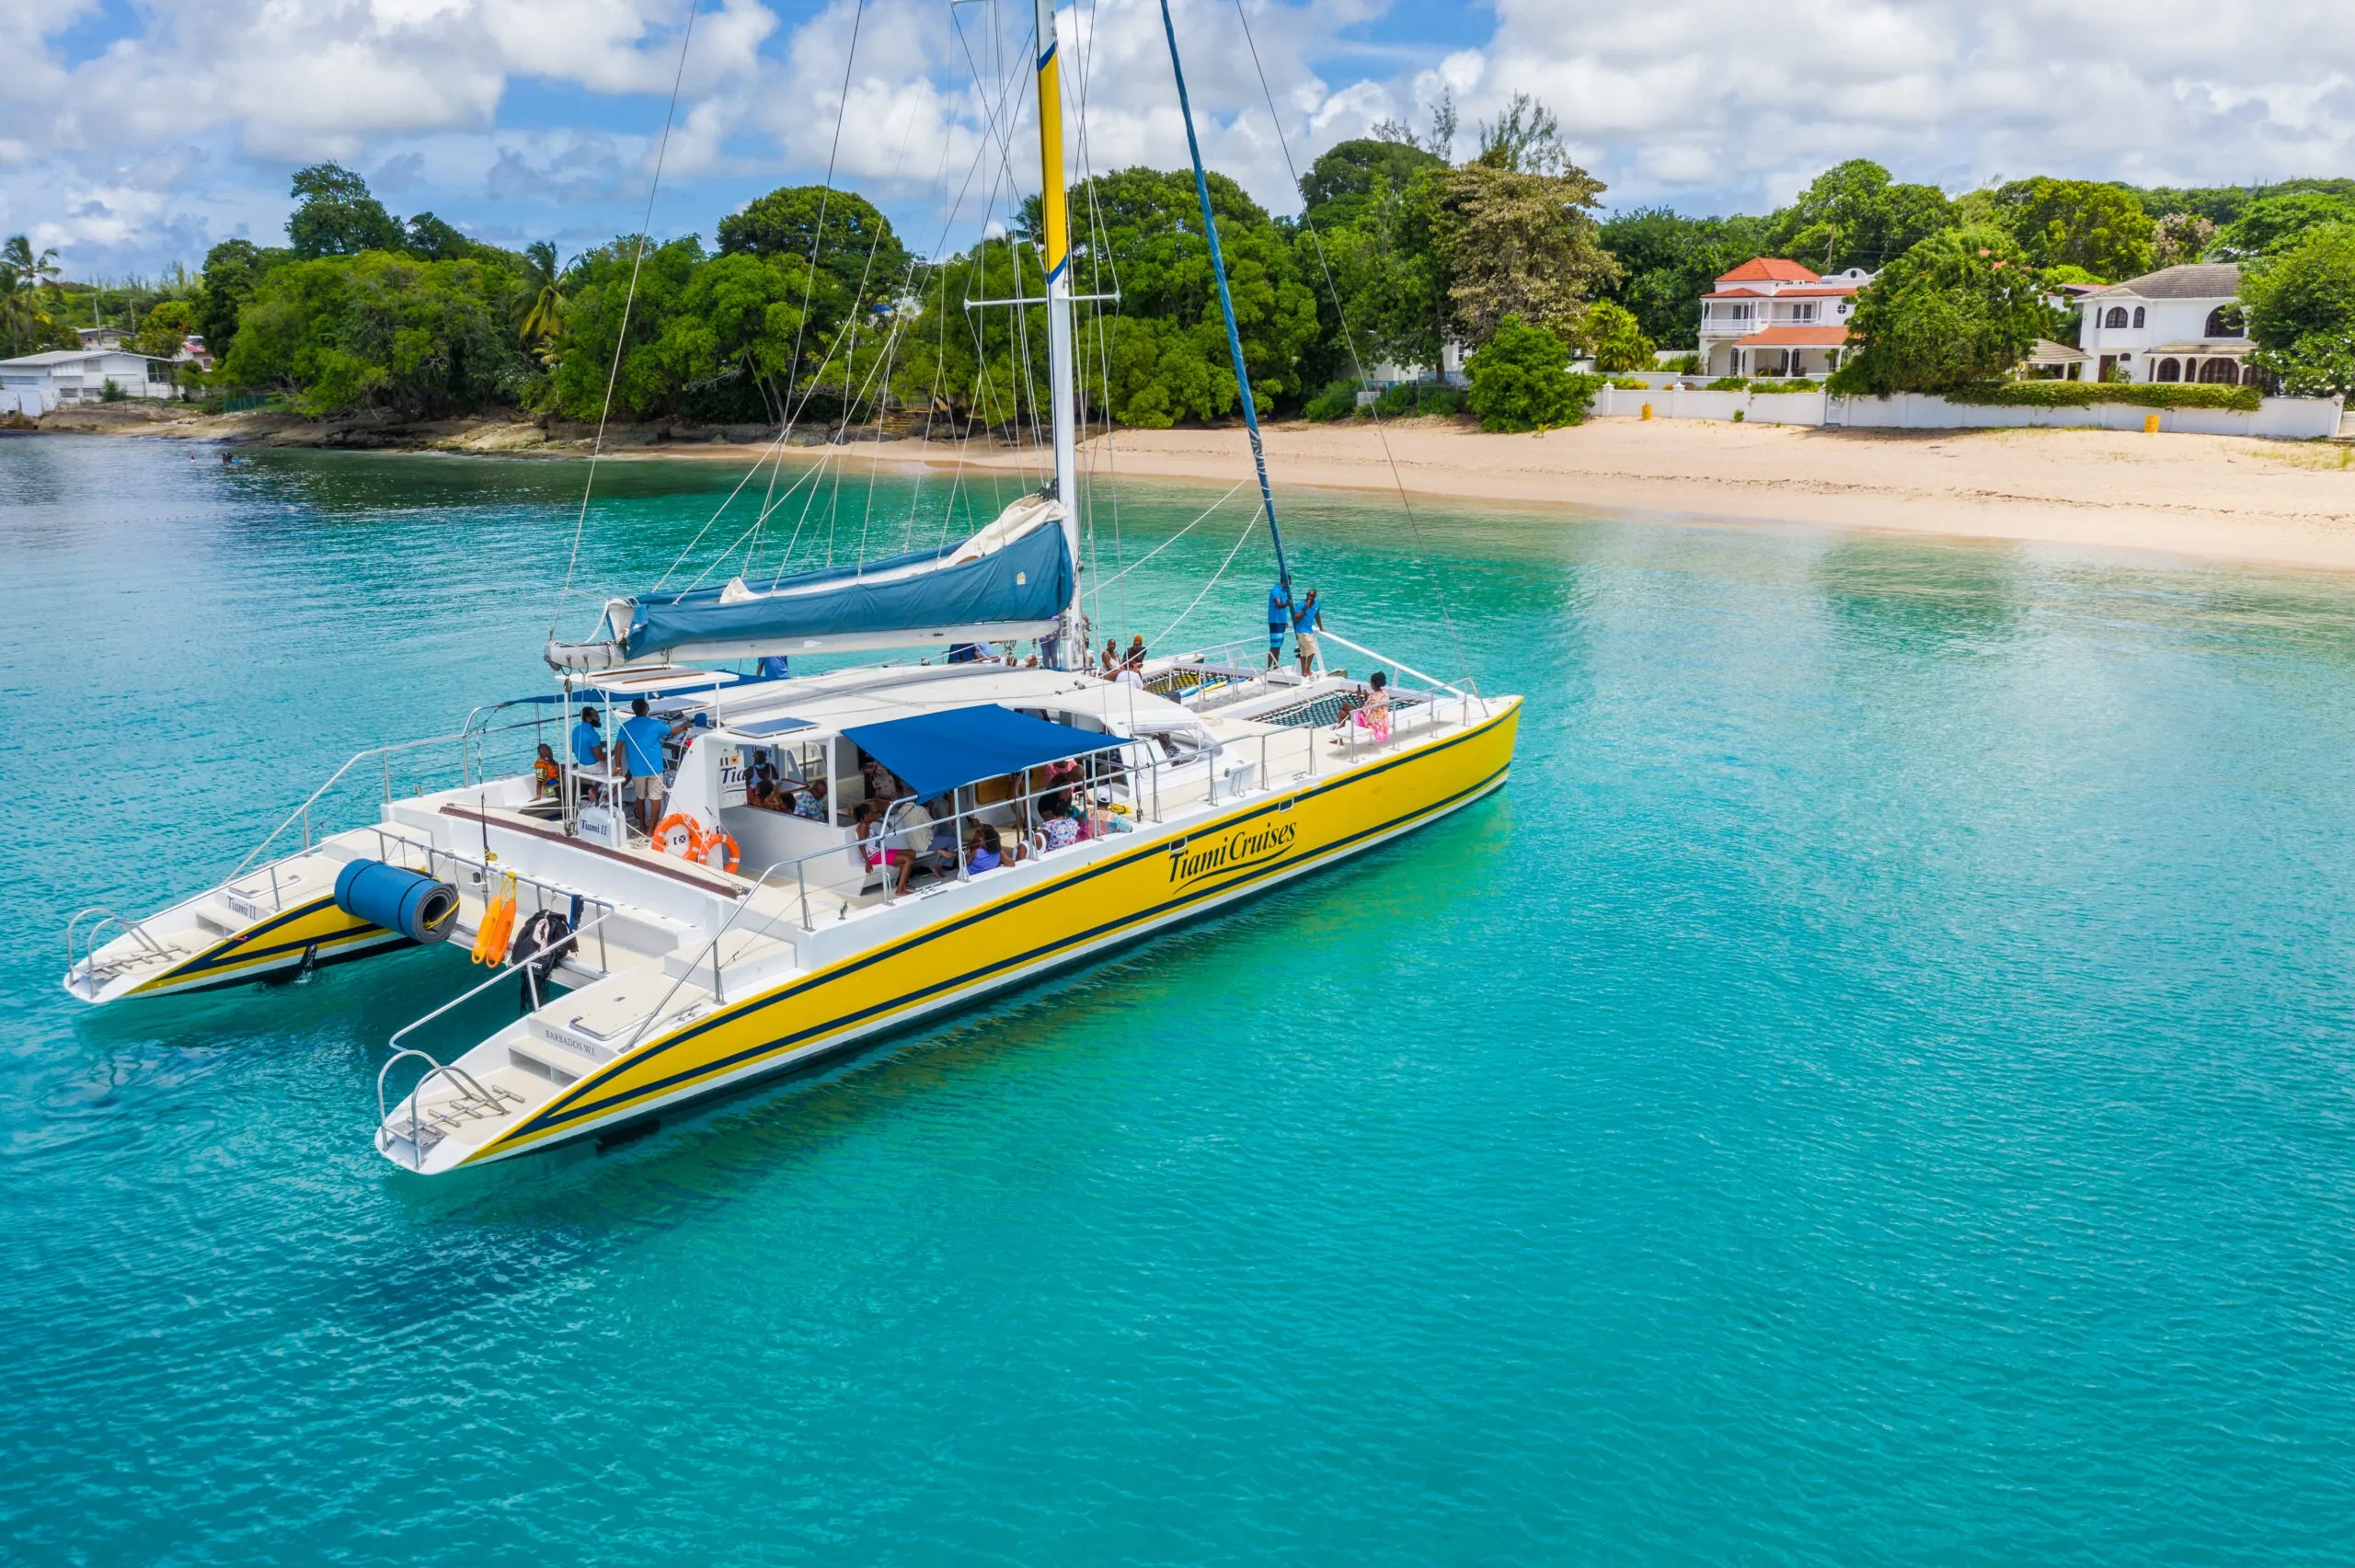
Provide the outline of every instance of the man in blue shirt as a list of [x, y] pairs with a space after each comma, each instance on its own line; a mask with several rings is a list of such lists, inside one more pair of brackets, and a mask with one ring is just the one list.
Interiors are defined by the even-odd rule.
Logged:
[[620, 726], [618, 735], [622, 761], [628, 778], [626, 798], [637, 806], [641, 828], [650, 835], [658, 817], [664, 788], [664, 740], [670, 733], [670, 727], [650, 715], [648, 700], [640, 696], [632, 701], [632, 717]]
[[600, 767], [605, 760], [606, 749], [600, 729], [600, 716], [597, 708], [592, 706], [583, 708], [570, 733], [570, 745], [574, 763], [582, 768]]
[[757, 661], [755, 673], [758, 678], [764, 679], [788, 678], [790, 674], [789, 656], [763, 656]]
[[1322, 629], [1317, 590], [1312, 587], [1294, 610], [1292, 621], [1300, 674], [1304, 681], [1313, 678], [1318, 651], [1316, 633]]
[[1281, 580], [1270, 589], [1268, 602], [1268, 627], [1269, 646], [1267, 659], [1267, 670], [1277, 670], [1281, 659], [1284, 636], [1290, 623], [1292, 601], [1289, 583]]

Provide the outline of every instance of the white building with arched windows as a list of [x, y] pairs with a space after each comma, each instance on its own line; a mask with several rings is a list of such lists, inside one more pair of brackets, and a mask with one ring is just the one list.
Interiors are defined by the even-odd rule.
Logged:
[[2079, 341], [2099, 377], [2119, 369], [2132, 382], [2257, 383], [2261, 374], [2248, 361], [2252, 347], [2246, 336], [2239, 302], [2240, 269], [2234, 263], [2178, 265], [2085, 293]]

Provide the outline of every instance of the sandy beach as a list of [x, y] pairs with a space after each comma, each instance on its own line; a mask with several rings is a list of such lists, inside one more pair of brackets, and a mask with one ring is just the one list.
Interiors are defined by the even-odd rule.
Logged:
[[[1417, 497], [1545, 506], [1591, 511], [1896, 530], [1952, 536], [2031, 540], [2288, 566], [2355, 570], [2355, 444], [2073, 429], [1921, 432], [1837, 430], [1703, 421], [1610, 419], [1535, 435], [1490, 435], [1442, 419], [1270, 427], [1265, 440], [1278, 486], [1385, 491], [1399, 484]], [[585, 449], [524, 420], [477, 420], [402, 428], [325, 427], [277, 416], [189, 418], [92, 411], [73, 420], [53, 415], [42, 427], [277, 445], [398, 447], [489, 455], [574, 455]], [[1086, 448], [1083, 464], [1126, 476], [1230, 484], [1249, 475], [1246, 438], [1239, 429], [1126, 430]], [[1029, 455], [991, 444], [905, 440], [832, 449], [854, 463], [1029, 469]], [[615, 432], [608, 460], [679, 459], [749, 462], [765, 447], [627, 429]], [[791, 462], [816, 462], [826, 448], [787, 448]]]

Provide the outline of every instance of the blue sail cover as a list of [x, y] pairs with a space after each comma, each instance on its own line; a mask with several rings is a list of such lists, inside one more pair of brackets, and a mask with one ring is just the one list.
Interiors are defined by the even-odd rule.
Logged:
[[1072, 599], [1073, 567], [1062, 528], [1049, 521], [976, 559], [947, 564], [965, 542], [851, 567], [801, 574], [748, 589], [741, 583], [637, 598], [621, 651], [628, 659], [695, 646], [763, 644], [789, 648], [801, 639], [1019, 623], [1052, 623]]

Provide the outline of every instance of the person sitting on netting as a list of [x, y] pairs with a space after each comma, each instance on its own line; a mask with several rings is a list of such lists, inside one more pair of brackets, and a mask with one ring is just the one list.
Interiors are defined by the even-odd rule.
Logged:
[[1385, 674], [1376, 670], [1369, 679], [1369, 688], [1349, 714], [1347, 722], [1368, 734], [1375, 743], [1386, 743], [1391, 736], [1391, 700]]

